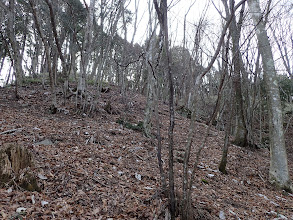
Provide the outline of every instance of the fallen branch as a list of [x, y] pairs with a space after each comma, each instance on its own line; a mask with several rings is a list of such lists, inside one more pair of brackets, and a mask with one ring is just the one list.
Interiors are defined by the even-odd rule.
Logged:
[[136, 153], [132, 153], [140, 159], [140, 160], [144, 161], [144, 158], [143, 158], [137, 154]]
[[21, 131], [23, 128], [20, 128], [16, 129], [11, 129], [0, 133], [0, 135], [7, 134], [9, 134], [13, 133], [17, 131]]
[[265, 181], [259, 172], [258, 175], [261, 179], [264, 183]]

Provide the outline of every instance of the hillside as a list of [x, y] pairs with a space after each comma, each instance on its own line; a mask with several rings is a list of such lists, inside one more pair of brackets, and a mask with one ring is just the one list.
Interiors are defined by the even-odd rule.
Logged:
[[[13, 99], [13, 88], [0, 88], [0, 145], [11, 142], [17, 142], [27, 147], [33, 153], [36, 165], [34, 169], [43, 190], [39, 192], [22, 191], [21, 188], [0, 188], [0, 218], [5, 219], [157, 219], [163, 219], [167, 200], [158, 196], [160, 181], [155, 148], [151, 143], [141, 132], [126, 128], [117, 123], [117, 119], [123, 119], [135, 124], [143, 120], [143, 112], [146, 100], [142, 95], [128, 92], [126, 99], [127, 106], [123, 102], [117, 88], [112, 87], [108, 93], [103, 93], [98, 103], [100, 110], [91, 115], [75, 113], [74, 102], [69, 101], [54, 115], [48, 113], [48, 107], [50, 103], [50, 96], [49, 89], [44, 89], [39, 85], [31, 85], [20, 89], [20, 93], [23, 99], [17, 101]], [[193, 198], [193, 205], [198, 207], [199, 219], [225, 219], [293, 219], [293, 195], [275, 189], [268, 183], [269, 153], [267, 149], [254, 150], [241, 148], [232, 145], [229, 150], [227, 175], [221, 174], [217, 169], [220, 159], [224, 136], [223, 132], [212, 129], [208, 139], [208, 145], [203, 149], [194, 185]], [[175, 131], [174, 135], [176, 155], [184, 148], [190, 120], [176, 114]], [[164, 165], [167, 166], [168, 105], [159, 104], [159, 114], [162, 120], [163, 152]], [[205, 124], [197, 123], [193, 154], [196, 147], [201, 144], [207, 128]], [[176, 180], [176, 188], [180, 193], [182, 168], [182, 164], [177, 161], [175, 166]], [[288, 140], [290, 173], [293, 178], [293, 147], [292, 138]], [[107, 103], [111, 104], [113, 112], [110, 114], [103, 110]], [[26, 211], [20, 214], [15, 211], [22, 206]], [[61, 94], [58, 98], [60, 104], [62, 99]]]

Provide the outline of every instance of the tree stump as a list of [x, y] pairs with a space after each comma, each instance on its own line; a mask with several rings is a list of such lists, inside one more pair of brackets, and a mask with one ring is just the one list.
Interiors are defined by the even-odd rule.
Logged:
[[38, 186], [36, 178], [34, 174], [30, 170], [31, 167], [34, 167], [32, 156], [30, 152], [25, 148], [14, 143], [8, 143], [0, 147], [0, 187], [15, 185], [29, 191], [40, 191], [40, 187]]

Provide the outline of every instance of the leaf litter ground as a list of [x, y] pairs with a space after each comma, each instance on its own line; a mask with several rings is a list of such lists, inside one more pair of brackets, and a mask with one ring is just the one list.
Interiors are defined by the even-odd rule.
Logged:
[[[42, 188], [42, 192], [28, 192], [16, 187], [9, 187], [0, 189], [0, 218], [5, 219], [158, 219], [164, 219], [164, 215], [167, 205], [167, 199], [159, 197], [160, 179], [156, 155], [156, 149], [149, 140], [140, 132], [125, 128], [116, 121], [122, 118], [132, 123], [136, 123], [143, 120], [146, 99], [142, 96], [131, 92], [127, 93], [124, 103], [116, 87], [112, 87], [109, 93], [103, 93], [98, 103], [98, 111], [90, 116], [76, 113], [73, 100], [68, 102], [54, 115], [48, 114], [48, 107], [50, 103], [50, 93], [37, 84], [21, 88], [21, 95], [23, 99], [17, 101], [13, 99], [13, 90], [9, 88], [0, 88], [0, 145], [11, 142], [17, 142], [30, 149], [34, 156], [35, 164], [34, 170], [38, 175], [38, 180]], [[202, 220], [208, 217], [215, 219], [293, 219], [293, 195], [275, 189], [268, 183], [269, 159], [269, 151], [265, 149], [256, 150], [246, 149], [231, 145], [228, 158], [227, 175], [218, 172], [224, 133], [212, 128], [207, 143], [202, 152], [193, 187], [193, 205], [202, 211]], [[181, 191], [182, 164], [177, 160], [185, 145], [190, 120], [176, 114], [174, 137], [175, 143], [175, 160], [176, 186], [177, 192]], [[167, 156], [168, 148], [168, 106], [160, 103], [159, 108], [163, 141], [163, 161], [166, 168], [168, 162]], [[197, 147], [201, 144], [208, 126], [197, 122], [191, 160], [192, 165]], [[288, 132], [287, 142], [290, 173], [293, 178], [293, 166], [292, 125]], [[108, 114], [103, 108], [110, 102], [114, 114]], [[58, 101], [62, 102], [61, 95]]]

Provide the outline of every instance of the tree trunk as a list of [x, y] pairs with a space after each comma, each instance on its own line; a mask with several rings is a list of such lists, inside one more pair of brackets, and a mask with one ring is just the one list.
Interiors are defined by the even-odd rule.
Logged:
[[39, 21], [40, 21], [39, 16], [37, 13], [35, 2], [34, 0], [29, 0], [29, 1], [33, 15], [36, 28], [44, 45], [45, 49], [45, 56], [48, 70], [50, 79], [51, 94], [52, 98], [52, 103], [50, 107], [51, 114], [52, 113], [56, 113], [57, 109], [57, 100], [55, 87], [53, 70], [52, 69], [52, 61], [51, 57], [50, 52], [49, 40], [46, 39], [42, 28], [41, 27]]
[[20, 46], [16, 38], [15, 31], [14, 22], [15, 24], [15, 0], [10, 0], [9, 2], [8, 21], [8, 36], [12, 50], [13, 67], [15, 78], [15, 96], [18, 100], [19, 96], [18, 91], [19, 82], [22, 80], [20, 80], [23, 74], [22, 63], [22, 58], [20, 52]]
[[202, 144], [197, 151], [196, 157], [196, 161], [193, 166], [193, 170], [189, 181], [188, 176], [188, 163], [189, 163], [191, 147], [193, 139], [196, 116], [196, 112], [199, 99], [199, 90], [202, 79], [210, 70], [215, 62], [224, 41], [225, 35], [234, 15], [234, 11], [243, 4], [247, 0], [242, 0], [235, 6], [233, 10], [231, 15], [223, 28], [220, 39], [217, 46], [216, 50], [212, 58], [207, 67], [204, 71], [197, 76], [195, 84], [193, 88], [195, 94], [192, 98], [192, 110], [191, 119], [185, 151], [183, 167], [183, 191], [181, 208], [182, 208], [181, 218], [186, 220], [191, 218], [189, 209], [191, 206], [191, 197], [193, 181], [194, 181], [195, 172], [197, 168], [197, 164], [199, 160], [200, 153], [205, 143], [207, 136], [206, 137]]
[[269, 122], [270, 150], [270, 169], [269, 174], [270, 182], [281, 188], [292, 192], [293, 189], [289, 175], [286, 151], [283, 128], [282, 108], [281, 105], [280, 95], [277, 77], [272, 51], [267, 33], [261, 12], [260, 6], [258, 0], [248, 0], [249, 9], [255, 26], [256, 26], [256, 33], [258, 41], [258, 45], [260, 53], [262, 57], [263, 66], [264, 74], [264, 80], [266, 87], [269, 115]]
[[148, 23], [149, 29], [148, 34], [149, 40], [149, 44], [146, 50], [146, 59], [145, 63], [147, 74], [147, 101], [145, 110], [144, 115], [144, 123], [143, 123], [145, 134], [147, 137], [151, 137], [151, 122], [152, 114], [154, 106], [153, 102], [154, 98], [154, 82], [153, 71], [152, 67], [155, 59], [154, 58], [156, 49], [155, 45], [156, 40], [152, 33], [154, 32], [152, 31], [156, 31], [156, 26], [154, 30], [153, 29], [153, 22], [156, 22], [152, 16], [152, 4], [150, 1], [148, 5], [149, 19], [149, 25]]
[[87, 22], [85, 30], [83, 46], [81, 53], [80, 66], [80, 74], [78, 86], [78, 91], [82, 92], [81, 93], [81, 98], [86, 88], [86, 75], [90, 58], [91, 48], [92, 40], [92, 36], [94, 12], [95, 8], [94, 9], [95, 4], [95, 0], [91, 0], [90, 3], [89, 10], [87, 18]]
[[[223, 173], [223, 174], [227, 174], [226, 167], [227, 163], [227, 159], [229, 146], [229, 138], [231, 130], [231, 126], [232, 124], [231, 122], [233, 117], [229, 117], [227, 120], [227, 124], [225, 126], [225, 132], [224, 145], [222, 149], [222, 156], [221, 161], [219, 165], [219, 171]], [[229, 104], [230, 111], [232, 114], [233, 110], [234, 100], [232, 99]], [[232, 93], [231, 94], [232, 96]]]
[[167, 8], [167, 0], [161, 0], [160, 4], [160, 8], [159, 8], [157, 0], [154, 0], [154, 3], [155, 7], [159, 20], [163, 37], [164, 42], [163, 42], [166, 55], [166, 60], [165, 65], [167, 73], [169, 85], [169, 105], [170, 117], [169, 119], [170, 123], [168, 132], [169, 146], [169, 188], [170, 208], [171, 220], [175, 220], [175, 203], [174, 170], [174, 164], [173, 153], [174, 143], [173, 139], [174, 121], [175, 120], [174, 113], [174, 93], [173, 78], [171, 70], [171, 55], [169, 49], [168, 31]]
[[[237, 24], [236, 19], [234, 14], [231, 24], [229, 28], [230, 33], [232, 38], [232, 56], [233, 70], [232, 79], [234, 87], [235, 93], [235, 105], [236, 103], [235, 113], [236, 119], [234, 137], [233, 144], [244, 147], [248, 144], [247, 137], [248, 132], [246, 126], [244, 115], [244, 109], [242, 91], [241, 76], [241, 72], [243, 72], [243, 63], [240, 51], [239, 43], [242, 23], [243, 17], [244, 7], [243, 3], [240, 15], [239, 21]], [[231, 11], [234, 10], [234, 1], [230, 0], [229, 3], [230, 7], [228, 7], [227, 0], [222, 0], [225, 7], [227, 17], [231, 16]]]

